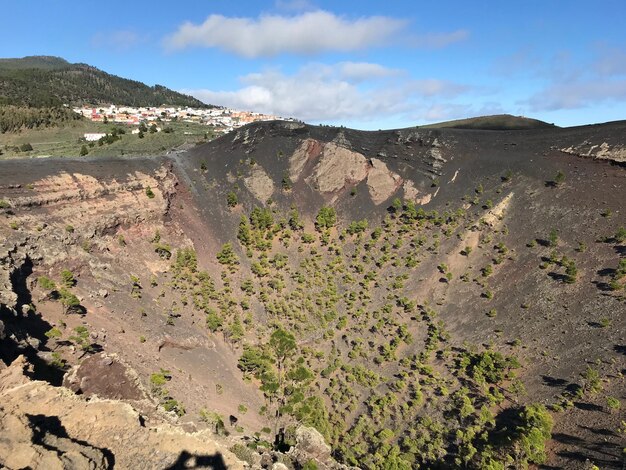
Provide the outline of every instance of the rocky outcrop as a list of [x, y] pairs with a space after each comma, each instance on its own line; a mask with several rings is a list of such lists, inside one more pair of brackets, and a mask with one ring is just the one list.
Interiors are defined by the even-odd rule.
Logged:
[[383, 161], [373, 158], [371, 160], [371, 167], [369, 170], [367, 178], [367, 184], [370, 195], [373, 202], [378, 205], [385, 201], [396, 191], [403, 181], [401, 177], [388, 169], [386, 164]]
[[415, 200], [419, 194], [419, 190], [415, 187], [415, 185], [412, 181], [408, 180], [403, 183], [404, 196], [405, 200]]
[[319, 157], [323, 147], [322, 143], [314, 139], [305, 139], [295, 151], [290, 158], [289, 163], [289, 173], [291, 181], [297, 181], [300, 177], [308, 161]]
[[363, 155], [332, 143], [329, 143], [324, 146], [323, 152], [313, 174], [308, 181], [322, 193], [331, 193], [343, 189], [346, 185], [357, 183], [365, 179], [368, 173], [368, 164], [367, 160]]
[[[138, 171], [126, 174], [123, 178], [99, 179], [93, 176], [77, 172], [61, 172], [34, 181], [27, 187], [7, 188], [3, 197], [8, 201], [19, 216], [14, 219], [18, 226], [36, 228], [41, 231], [47, 228], [56, 229], [58, 237], [68, 234], [65, 229], [70, 225], [75, 233], [87, 237], [105, 234], [112, 227], [131, 224], [147, 220], [155, 220], [163, 216], [169, 209], [169, 202], [177, 183], [176, 178], [167, 166], [163, 165], [150, 174]], [[45, 213], [45, 224], [39, 224], [41, 212]]]
[[589, 141], [585, 141], [580, 144], [560, 149], [561, 152], [581, 157], [612, 161], [618, 163], [626, 163], [626, 147], [619, 145], [610, 146], [607, 142], [603, 142], [600, 144], [594, 144]]
[[[362, 154], [349, 149], [346, 143], [333, 141], [325, 144], [313, 139], [306, 139], [296, 150], [290, 158], [290, 177], [294, 182], [301, 178], [308, 163], [313, 160], [318, 159], [314, 167], [305, 178], [307, 183], [317, 191], [327, 194], [335, 194], [362, 181], [366, 180], [370, 196], [373, 202], [378, 205], [388, 199], [402, 185], [403, 181], [399, 175], [391, 171], [383, 161], [375, 158], [369, 159]], [[414, 186], [412, 191], [417, 194]]]
[[218, 444], [209, 432], [187, 433], [170, 424], [151, 416], [150, 425], [131, 405], [115, 400], [104, 400], [93, 396], [89, 401], [65, 388], [52, 386], [44, 382], [27, 380], [23, 373], [29, 364], [20, 356], [11, 366], [0, 373], [0, 465], [10, 468], [55, 469], [91, 469], [126, 468], [158, 469], [177, 468], [244, 468], [244, 464], [225, 448]]
[[272, 178], [266, 173], [264, 169], [257, 165], [252, 168], [251, 173], [248, 177], [244, 178], [244, 183], [246, 187], [260, 202], [264, 203], [271, 197], [274, 192], [274, 184]]
[[433, 169], [436, 174], [440, 174], [444, 164], [448, 161], [443, 157], [442, 149], [442, 145], [436, 137], [431, 145], [431, 147], [428, 152], [429, 162]]
[[326, 468], [326, 466], [336, 464], [331, 457], [331, 447], [325, 441], [324, 437], [314, 428], [304, 426], [300, 426], [296, 431], [296, 444], [291, 452], [292, 457], [301, 465], [304, 465], [307, 461], [312, 460]]
[[74, 367], [64, 376], [63, 385], [76, 393], [88, 396], [96, 395], [102, 398], [132, 400], [147, 400], [148, 395], [141, 385], [139, 378], [135, 372], [124, 364], [115, 354], [98, 353], [83, 360], [80, 365]]
[[6, 241], [0, 244], [0, 306], [10, 310], [15, 311], [15, 309], [18, 298], [13, 286], [13, 278], [23, 264], [26, 258], [25, 254], [14, 244]]

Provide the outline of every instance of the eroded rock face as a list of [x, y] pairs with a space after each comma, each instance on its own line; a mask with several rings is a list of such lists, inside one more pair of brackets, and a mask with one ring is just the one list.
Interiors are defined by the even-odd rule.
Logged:
[[[94, 447], [63, 436], [62, 427], [58, 427], [58, 423], [55, 419], [41, 415], [13, 415], [6, 412], [4, 407], [0, 406], [0, 426], [4, 429], [11, 430], [11, 439], [0, 439], [0, 463], [8, 468], [29, 468], [35, 470], [54, 470], [77, 469], [104, 470], [112, 467], [113, 463], [105, 454], [105, 450]], [[51, 427], [57, 427], [57, 434], [47, 431]]]
[[260, 201], [264, 203], [271, 197], [274, 192], [274, 183], [271, 177], [266, 173], [264, 169], [257, 165], [252, 168], [250, 176], [249, 176], [244, 179], [244, 183], [247, 189]]
[[296, 431], [296, 449], [305, 453], [319, 461], [325, 461], [330, 459], [331, 452], [331, 448], [325, 441], [322, 435], [315, 429], [310, 427], [300, 426]]
[[[369, 159], [362, 154], [351, 150], [349, 142], [344, 142], [345, 136], [341, 133], [331, 142], [323, 143], [313, 139], [305, 139], [290, 158], [290, 177], [292, 181], [297, 181], [302, 177], [306, 178], [307, 183], [319, 192], [327, 194], [337, 193], [366, 179], [370, 197], [377, 206], [392, 196], [403, 183], [402, 177], [391, 171], [383, 161], [375, 158]], [[405, 192], [409, 193], [411, 197], [417, 196], [418, 191], [413, 185], [405, 186]], [[316, 159], [318, 160], [314, 167], [309, 172], [305, 171], [307, 164]]]
[[0, 242], [0, 300], [0, 304], [9, 309], [15, 309], [18, 297], [13, 288], [13, 284], [11, 278], [24, 262], [25, 256], [22, 252], [18, 251], [14, 244]]
[[[77, 172], [62, 171], [46, 177], [33, 181], [31, 188], [14, 188], [6, 190], [4, 198], [9, 201], [17, 215], [13, 219], [18, 226], [37, 230], [37, 237], [48, 235], [65, 245], [70, 245], [75, 237], [92, 238], [100, 237], [120, 226], [128, 226], [146, 221], [158, 221], [169, 209], [170, 198], [176, 188], [177, 180], [166, 164], [151, 173], [136, 171], [123, 175], [123, 178], [101, 179]], [[62, 261], [65, 256], [61, 253], [54, 253], [49, 241], [40, 246], [39, 253], [51, 264]]]
[[314, 139], [305, 139], [295, 151], [290, 158], [290, 166], [289, 173], [291, 181], [297, 181], [300, 177], [304, 169], [307, 162], [312, 159], [318, 158], [323, 148], [322, 143]]
[[134, 371], [121, 362], [115, 354], [98, 353], [85, 359], [80, 365], [73, 368], [64, 376], [63, 385], [76, 393], [83, 394], [88, 397], [94, 395], [104, 398], [114, 399], [137, 400], [148, 399], [147, 395], [141, 386], [139, 379]]
[[371, 160], [371, 167], [369, 170], [367, 178], [367, 184], [369, 192], [373, 202], [378, 205], [388, 199], [398, 188], [403, 182], [401, 177], [388, 169], [386, 164], [383, 161], [373, 158]]
[[146, 424], [139, 414], [131, 405], [118, 401], [93, 398], [89, 401], [65, 388], [52, 386], [44, 382], [30, 381], [22, 375], [27, 362], [20, 358], [0, 374], [0, 464], [9, 468], [58, 469], [90, 469], [131, 468], [153, 469], [174, 468], [224, 468], [241, 469], [245, 466], [229, 451], [214, 441], [209, 432], [187, 433], [163, 421]]
[[603, 142], [600, 144], [594, 144], [588, 141], [585, 141], [580, 144], [560, 149], [562, 152], [582, 157], [604, 160], [608, 160], [620, 163], [626, 163], [626, 147], [618, 145], [611, 147], [607, 142]]
[[415, 185], [412, 181], [408, 180], [403, 183], [404, 196], [406, 200], [415, 200], [419, 194], [419, 190], [415, 187]]
[[348, 184], [354, 184], [364, 180], [368, 173], [368, 163], [366, 158], [361, 154], [339, 146], [333, 143], [329, 143], [324, 146], [322, 155], [315, 169], [313, 174], [310, 178], [310, 182], [322, 193], [330, 193], [341, 190]]
[[296, 431], [296, 445], [290, 450], [289, 454], [295, 461], [298, 465], [303, 466], [309, 462], [315, 462], [318, 468], [325, 470], [335, 469], [337, 470], [350, 468], [336, 462], [331, 455], [331, 448], [326, 442], [322, 434], [312, 427], [300, 426]]

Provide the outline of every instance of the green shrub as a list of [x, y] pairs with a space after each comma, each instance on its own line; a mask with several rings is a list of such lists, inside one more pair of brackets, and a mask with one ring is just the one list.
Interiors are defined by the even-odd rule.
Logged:
[[162, 368], [159, 372], [151, 374], [150, 379], [151, 384], [156, 387], [160, 387], [166, 384], [171, 378], [170, 371], [163, 369]]
[[316, 226], [320, 231], [326, 229], [332, 228], [336, 223], [336, 212], [334, 208], [327, 206], [323, 206], [319, 211], [316, 217]]
[[346, 230], [348, 234], [352, 235], [365, 232], [368, 226], [368, 220], [364, 219], [360, 221], [352, 221]]
[[562, 184], [565, 180], [565, 175], [560, 169], [555, 176], [553, 181], [555, 186], [558, 186]]
[[235, 444], [228, 449], [241, 460], [247, 462], [250, 466], [254, 465], [255, 461], [254, 456], [255, 452], [242, 444]]
[[229, 242], [223, 245], [221, 249], [216, 256], [220, 264], [226, 265], [231, 267], [239, 264], [239, 259], [235, 253], [233, 249], [232, 244]]
[[61, 278], [63, 286], [67, 287], [68, 288], [72, 287], [77, 284], [73, 274], [70, 270], [65, 269], [61, 271]]
[[69, 337], [69, 340], [73, 342], [83, 350], [83, 351], [90, 352], [93, 350], [93, 345], [91, 342], [88, 329], [84, 326], [81, 325], [74, 328], [75, 334]]
[[617, 398], [610, 396], [609, 395], [606, 399], [607, 406], [611, 411], [618, 410], [621, 408], [621, 402]]
[[174, 412], [177, 416], [181, 417], [186, 413], [185, 409], [181, 403], [176, 400], [172, 398], [168, 398], [163, 401], [162, 405], [166, 412]]
[[570, 261], [567, 265], [566, 269], [566, 273], [565, 282], [571, 284], [575, 283], [577, 278], [578, 272], [578, 270], [576, 266], [574, 261]]
[[301, 239], [303, 243], [310, 244], [314, 242], [315, 240], [315, 236], [311, 234], [307, 233], [303, 233], [301, 237]]
[[61, 303], [64, 308], [64, 313], [68, 313], [73, 310], [80, 306], [80, 301], [75, 295], [65, 288], [62, 288], [59, 292], [59, 299]]
[[218, 331], [223, 325], [223, 320], [219, 314], [214, 309], [210, 308], [207, 312], [206, 319], [206, 325], [209, 330], [214, 333]]
[[558, 237], [558, 232], [554, 229], [552, 229], [548, 237], [549, 246], [553, 247], [557, 246], [559, 238]]
[[526, 461], [530, 463], [541, 464], [546, 461], [545, 444], [551, 437], [551, 433], [553, 425], [553, 420], [545, 406], [538, 404], [526, 405], [519, 415], [521, 422], [516, 428], [517, 441]]
[[46, 276], [44, 275], [38, 277], [37, 282], [37, 283], [41, 288], [45, 290], [52, 291], [56, 289], [56, 285], [54, 281]]
[[228, 434], [226, 430], [224, 422], [222, 417], [217, 413], [209, 411], [203, 408], [199, 411], [200, 420], [210, 425], [214, 426], [214, 432], [219, 435], [226, 435]]
[[57, 327], [53, 327], [45, 333], [45, 336], [51, 339], [56, 338], [58, 338], [62, 336], [62, 332]]
[[238, 198], [237, 194], [233, 191], [230, 191], [227, 195], [227, 205], [232, 208], [238, 205]]

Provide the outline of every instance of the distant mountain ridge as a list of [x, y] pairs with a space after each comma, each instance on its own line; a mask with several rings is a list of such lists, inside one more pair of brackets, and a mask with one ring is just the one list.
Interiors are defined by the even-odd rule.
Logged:
[[30, 56], [22, 58], [10, 58], [0, 59], [0, 105], [9, 105], [35, 107], [58, 107], [64, 104], [77, 105], [91, 105], [116, 104], [132, 106], [153, 106], [166, 105], [202, 108], [212, 107], [193, 97], [176, 92], [160, 85], [149, 86], [141, 82], [120, 77], [107, 73], [95, 67], [81, 63], [72, 64], [59, 57], [47, 56]]
[[486, 130], [519, 130], [530, 129], [553, 128], [557, 126], [540, 120], [519, 116], [515, 116], [508, 114], [500, 114], [498, 115], [491, 115], [475, 117], [425, 125], [418, 127], [427, 128], [448, 128], [463, 129]]

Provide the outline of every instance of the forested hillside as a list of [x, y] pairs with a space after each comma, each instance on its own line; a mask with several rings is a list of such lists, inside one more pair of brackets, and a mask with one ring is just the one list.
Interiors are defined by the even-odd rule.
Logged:
[[134, 106], [157, 106], [165, 104], [177, 106], [208, 107], [204, 103], [190, 96], [184, 95], [160, 85], [148, 86], [140, 82], [119, 77], [85, 64], [72, 64], [60, 58], [43, 56], [34, 56], [20, 59], [0, 59], [0, 105], [10, 105], [34, 107], [56, 107], [66, 104], [76, 105], [87, 104], [107, 104], [111, 103]]

